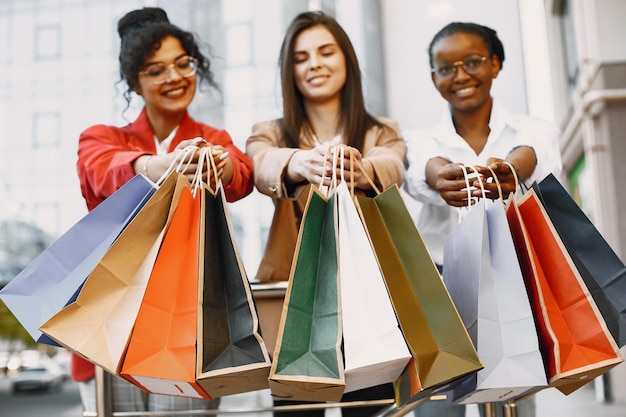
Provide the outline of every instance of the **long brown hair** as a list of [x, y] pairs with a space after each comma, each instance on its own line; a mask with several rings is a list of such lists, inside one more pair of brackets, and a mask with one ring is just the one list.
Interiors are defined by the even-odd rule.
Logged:
[[342, 127], [343, 142], [362, 151], [366, 132], [372, 126], [386, 127], [369, 114], [365, 107], [361, 81], [361, 73], [357, 57], [349, 37], [336, 20], [320, 11], [302, 13], [296, 16], [288, 28], [281, 47], [279, 62], [283, 101], [283, 109], [282, 128], [284, 137], [288, 147], [299, 148], [299, 138], [303, 128], [308, 125], [308, 118], [304, 105], [304, 98], [296, 86], [294, 74], [294, 46], [296, 38], [302, 31], [317, 26], [324, 26], [332, 35], [345, 56], [346, 68], [346, 82], [341, 91], [341, 112], [340, 123]]

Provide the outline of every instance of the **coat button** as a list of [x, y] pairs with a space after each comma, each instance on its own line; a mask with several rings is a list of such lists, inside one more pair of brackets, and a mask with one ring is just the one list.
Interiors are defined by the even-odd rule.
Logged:
[[275, 194], [277, 191], [277, 187], [274, 185], [268, 187], [269, 192]]

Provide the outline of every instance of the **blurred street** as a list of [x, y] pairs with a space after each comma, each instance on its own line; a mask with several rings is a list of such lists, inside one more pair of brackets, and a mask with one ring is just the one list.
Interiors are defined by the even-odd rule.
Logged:
[[23, 392], [13, 394], [11, 390], [11, 377], [0, 375], [0, 416], [5, 417], [78, 417], [82, 416], [82, 408], [80, 404], [80, 398], [77, 384], [70, 380], [64, 382], [60, 390]]
[[[56, 417], [80, 417], [82, 413], [77, 384], [72, 381], [66, 381], [60, 391], [44, 392], [46, 391], [12, 394], [11, 389], [11, 378], [0, 375], [0, 417], [33, 417], [37, 416]], [[622, 403], [604, 404], [596, 401], [592, 382], [569, 396], [565, 396], [555, 389], [544, 390], [536, 395], [537, 417], [626, 417], [626, 404]], [[260, 391], [226, 397], [222, 399], [222, 410], [245, 410], [272, 406], [268, 390]], [[250, 417], [270, 416], [270, 413], [259, 413], [250, 412], [237, 414], [229, 413], [220, 415], [244, 415]], [[466, 417], [479, 417], [476, 405], [470, 405], [467, 409]], [[326, 417], [341, 417], [341, 412], [337, 409], [331, 409], [326, 412]]]

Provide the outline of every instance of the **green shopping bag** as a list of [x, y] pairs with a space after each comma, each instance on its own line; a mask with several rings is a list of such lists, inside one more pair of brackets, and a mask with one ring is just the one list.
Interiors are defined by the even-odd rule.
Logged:
[[337, 230], [334, 195], [327, 199], [316, 187], [311, 187], [298, 237], [281, 317], [269, 380], [272, 396], [276, 399], [300, 401], [340, 401], [345, 388], [344, 368], [341, 351], [342, 332], [339, 293], [338, 258], [336, 250]]

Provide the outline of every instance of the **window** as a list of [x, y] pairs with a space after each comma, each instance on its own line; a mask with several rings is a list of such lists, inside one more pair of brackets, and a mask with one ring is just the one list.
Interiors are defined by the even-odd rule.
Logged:
[[60, 115], [56, 112], [43, 112], [41, 113], [35, 113], [33, 123], [34, 129], [33, 144], [35, 148], [46, 147], [53, 147], [60, 146]]
[[56, 23], [55, 25], [40, 25], [35, 27], [35, 45], [34, 52], [36, 60], [43, 59], [41, 60], [50, 59], [57, 59], [61, 57], [61, 27]]
[[36, 225], [43, 230], [47, 230], [54, 235], [60, 234], [61, 230], [55, 230], [60, 226], [61, 214], [58, 200], [49, 202], [39, 202], [34, 205], [34, 217]]
[[562, 0], [555, 3], [555, 14], [559, 16], [564, 64], [567, 74], [567, 82], [569, 87], [573, 90], [577, 85], [579, 80], [580, 70], [578, 62], [579, 59], [576, 46], [577, 42], [576, 35], [576, 29], [571, 1], [566, 0]]
[[226, 31], [226, 40], [227, 62], [227, 67], [235, 67], [250, 64], [252, 60], [252, 37], [250, 23], [244, 23], [227, 26]]

